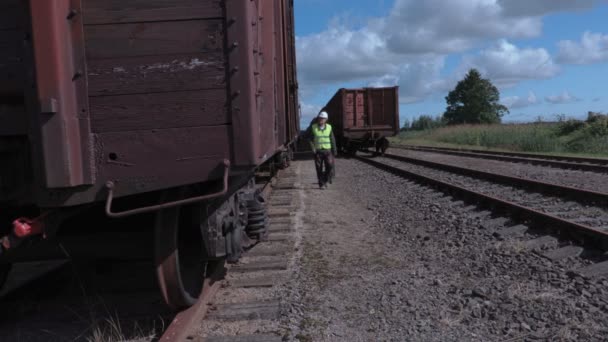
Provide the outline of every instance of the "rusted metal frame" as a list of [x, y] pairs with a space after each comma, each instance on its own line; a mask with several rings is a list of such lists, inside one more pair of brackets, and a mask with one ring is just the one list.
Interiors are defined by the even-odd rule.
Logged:
[[293, 133], [294, 139], [299, 134], [300, 128], [300, 119], [301, 115], [299, 109], [299, 87], [297, 75], [297, 57], [295, 47], [295, 24], [294, 5], [293, 0], [283, 0], [287, 2], [287, 4], [284, 8], [285, 17], [287, 20], [285, 31], [287, 37], [286, 42], [288, 55], [287, 55], [288, 93], [288, 99], [291, 106], [290, 115], [293, 115]]
[[287, 74], [285, 70], [286, 61], [285, 54], [285, 50], [287, 43], [285, 36], [285, 23], [284, 0], [274, 2], [275, 9], [274, 22], [274, 27], [275, 57], [274, 63], [277, 76], [275, 83], [275, 94], [277, 110], [277, 114], [279, 119], [279, 123], [278, 127], [280, 134], [279, 142], [283, 145], [288, 145], [290, 140], [291, 121], [287, 94], [288, 96]]
[[368, 126], [371, 130], [370, 131], [370, 138], [373, 142], [374, 138], [374, 132], [375, 134], [373, 127], [374, 121], [373, 123], [374, 115], [373, 94], [373, 90], [368, 88], [365, 92], [367, 99], [367, 107], [368, 123], [367, 121]]
[[[461, 151], [466, 152], [491, 154], [508, 156], [528, 158], [532, 158], [554, 160], [559, 160], [580, 163], [593, 163], [603, 165], [608, 165], [608, 159], [579, 157], [559, 156], [538, 154], [518, 152], [489, 151], [459, 148], [432, 147], [424, 146], [420, 146], [426, 148], [432, 148], [444, 150]], [[415, 148], [419, 146], [409, 146]]]
[[279, 115], [277, 99], [278, 96], [276, 86], [280, 81], [277, 76], [278, 74], [276, 63], [277, 49], [281, 48], [277, 41], [274, 33], [276, 28], [274, 18], [278, 15], [275, 11], [275, 6], [274, 1], [263, 1], [258, 1], [258, 20], [259, 44], [257, 58], [258, 56], [260, 87], [256, 94], [256, 99], [261, 106], [259, 112], [261, 119], [259, 124], [263, 126], [272, 123], [272, 130], [261, 128], [261, 143], [263, 147], [261, 154], [261, 162], [272, 157], [283, 144], [281, 142], [279, 138]]
[[253, 52], [255, 35], [253, 30], [257, 24], [251, 21], [258, 19], [254, 1], [230, 0], [225, 0], [226, 20], [226, 46], [228, 58], [228, 86], [232, 127], [233, 151], [235, 165], [257, 165], [257, 153], [260, 149], [259, 137], [254, 125], [259, 122], [259, 114], [257, 108], [255, 94], [257, 90], [257, 86], [254, 73], [257, 72], [256, 60]]
[[574, 199], [581, 202], [592, 203], [596, 203], [605, 207], [608, 203], [608, 194], [549, 183], [537, 181], [529, 179], [499, 174], [472, 169], [413, 158], [389, 154], [385, 154], [384, 157], [392, 159], [451, 172], [475, 177], [514, 186], [526, 190], [534, 190], [543, 193]]
[[120, 218], [140, 214], [152, 212], [161, 210], [200, 202], [224, 196], [228, 191], [229, 186], [228, 182], [230, 171], [230, 160], [224, 160], [222, 164], [224, 166], [223, 181], [223, 185], [222, 190], [214, 193], [190, 198], [168, 202], [157, 205], [148, 206], [129, 210], [120, 212], [112, 212], [112, 203], [114, 195], [115, 183], [110, 181], [106, 183], [106, 187], [108, 190], [108, 194], [106, 199], [105, 212], [108, 217], [115, 218]]
[[86, 73], [81, 0], [67, 0], [45, 1], [29, 0], [30, 13], [32, 24], [33, 50], [37, 104], [32, 109], [34, 117], [32, 122], [38, 126], [36, 134], [40, 140], [42, 157], [44, 164], [44, 185], [49, 188], [62, 188], [93, 184], [95, 180], [93, 170], [93, 154], [89, 123]]
[[573, 222], [504, 200], [455, 185], [425, 176], [420, 174], [405, 170], [367, 158], [357, 157], [356, 158], [361, 161], [399, 176], [413, 179], [440, 189], [450, 195], [456, 195], [465, 198], [474, 198], [478, 204], [502, 209], [518, 216], [525, 216], [538, 223], [547, 223], [549, 228], [553, 229], [564, 228], [570, 233], [583, 234], [593, 239], [588, 240], [593, 244], [599, 244], [603, 246], [608, 246], [608, 232], [584, 225]]
[[425, 151], [451, 155], [472, 157], [476, 158], [489, 159], [512, 162], [522, 162], [529, 163], [534, 165], [551, 166], [568, 169], [575, 169], [587, 171], [602, 172], [608, 173], [608, 165], [592, 164], [585, 164], [561, 161], [535, 158], [534, 156], [526, 157], [521, 157], [509, 156], [501, 154], [486, 153], [483, 151], [475, 152], [471, 152], [468, 150], [459, 150], [428, 147], [399, 146], [399, 148], [417, 151]]
[[394, 87], [395, 91], [394, 93], [395, 99], [395, 103], [394, 124], [394, 134], [398, 134], [400, 131], [400, 119], [399, 121], [400, 114], [399, 89], [398, 85]]

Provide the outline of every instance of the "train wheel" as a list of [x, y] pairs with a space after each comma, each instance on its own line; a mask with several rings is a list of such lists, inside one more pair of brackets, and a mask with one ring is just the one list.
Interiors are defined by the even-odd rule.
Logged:
[[192, 210], [200, 210], [200, 206], [191, 206], [166, 209], [160, 211], [156, 214], [155, 227], [155, 255], [157, 271], [157, 276], [161, 292], [167, 305], [176, 310], [192, 306], [198, 298], [202, 290], [205, 277], [209, 275], [216, 264], [205, 259], [205, 253], [203, 239], [200, 229], [200, 223], [201, 215], [194, 215]]

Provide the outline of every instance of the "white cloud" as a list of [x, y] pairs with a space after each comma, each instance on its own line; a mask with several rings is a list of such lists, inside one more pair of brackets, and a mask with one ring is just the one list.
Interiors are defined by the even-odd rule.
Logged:
[[385, 43], [377, 34], [365, 28], [357, 31], [352, 31], [340, 26], [334, 26], [321, 33], [304, 37], [298, 38], [297, 43], [298, 71], [304, 81], [312, 83], [337, 82], [344, 82], [376, 76], [396, 71], [395, 57], [385, 51]]
[[[316, 117], [323, 107], [311, 104], [305, 103], [301, 101], [301, 103], [300, 101], [302, 117], [301, 115], [301, 122], [306, 125], [314, 118]], [[307, 127], [301, 127], [304, 129]]]
[[562, 94], [549, 96], [545, 97], [545, 100], [550, 103], [555, 104], [563, 104], [576, 102], [580, 101], [580, 99], [566, 91], [565, 90]]
[[528, 0], [498, 0], [498, 3], [501, 7], [505, 16], [539, 16], [562, 11], [567, 11], [584, 10], [592, 8], [597, 3], [606, 2], [603, 0], [600, 1], [596, 0], [536, 0], [532, 1]]
[[509, 97], [504, 98], [501, 102], [510, 109], [522, 108], [534, 105], [539, 103], [536, 94], [533, 92], [529, 92], [528, 96], [526, 97], [515, 96]]
[[504, 16], [500, 4], [495, 0], [424, 0], [397, 0], [390, 15], [378, 23], [389, 46], [390, 50], [400, 53], [441, 53], [462, 52], [473, 46], [475, 42], [481, 39], [510, 38], [526, 38], [540, 36], [542, 29], [542, 18], [525, 16]]
[[520, 48], [512, 44], [505, 40], [500, 40], [497, 44], [485, 50], [474, 56], [465, 56], [460, 67], [461, 72], [472, 68], [476, 68], [486, 77], [496, 84], [505, 87], [512, 86], [521, 81], [535, 79], [546, 79], [555, 76], [559, 71], [559, 67], [555, 65], [548, 51], [542, 48]]
[[[338, 19], [332, 21], [325, 31], [297, 38], [298, 70], [302, 93], [305, 101], [334, 86], [338, 88], [347, 84], [378, 86], [399, 85], [402, 103], [420, 102], [430, 96], [450, 90], [469, 68], [475, 67], [499, 87], [513, 86], [522, 81], [534, 79], [547, 79], [559, 74], [559, 68], [545, 48], [517, 47], [507, 40], [535, 37], [542, 35], [543, 15], [561, 11], [583, 10], [592, 7], [598, 0], [535, 0], [395, 0], [394, 5], [386, 17], [372, 19], [354, 29]], [[467, 53], [460, 65], [451, 76], [444, 75], [445, 59], [451, 53]], [[488, 41], [498, 41], [495, 45], [476, 53], [468, 51]]]
[[608, 34], [606, 35], [598, 33], [585, 32], [582, 36], [580, 43], [570, 40], [566, 40], [558, 42], [559, 51], [557, 59], [559, 63], [572, 64], [588, 64], [604, 62], [608, 62]]

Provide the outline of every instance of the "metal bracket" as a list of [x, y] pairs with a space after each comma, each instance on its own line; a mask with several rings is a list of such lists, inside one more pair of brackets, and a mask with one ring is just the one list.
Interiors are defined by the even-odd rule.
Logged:
[[107, 216], [113, 218], [120, 218], [145, 213], [157, 211], [164, 209], [200, 202], [223, 196], [228, 192], [228, 181], [230, 170], [230, 161], [226, 159], [221, 163], [224, 167], [223, 182], [223, 189], [220, 191], [215, 193], [189, 198], [156, 205], [138, 208], [120, 212], [113, 212], [111, 208], [114, 195], [115, 182], [109, 181], [105, 184], [108, 191], [108, 195], [106, 200], [105, 211]]

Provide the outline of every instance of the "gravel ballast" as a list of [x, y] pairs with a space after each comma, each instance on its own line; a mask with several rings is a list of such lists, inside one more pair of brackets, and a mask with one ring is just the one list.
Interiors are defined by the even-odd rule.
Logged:
[[488, 223], [496, 219], [441, 194], [354, 160], [338, 159], [337, 164], [337, 178], [327, 191], [314, 188], [315, 179], [312, 161], [307, 161], [299, 175], [301, 184], [309, 185], [302, 190], [304, 219], [295, 273], [284, 290], [282, 329], [288, 341], [509, 341], [530, 340], [597, 341], [606, 340], [608, 311], [608, 282], [605, 278], [585, 279], [574, 275], [568, 270], [589, 263], [580, 259], [551, 262], [526, 247], [525, 241], [536, 237], [527, 234], [516, 238], [497, 238], [496, 227]]
[[608, 193], [608, 174], [596, 172], [563, 169], [552, 167], [542, 166], [516, 162], [511, 162], [469, 157], [457, 156], [438, 153], [415, 151], [394, 148], [389, 150], [390, 153], [430, 161], [443, 163], [490, 172], [519, 177], [561, 185], [574, 187], [599, 192]]

